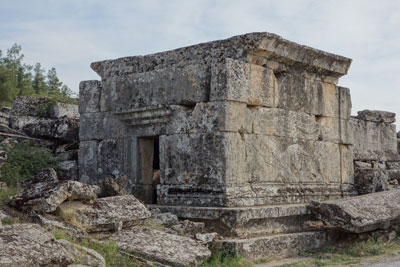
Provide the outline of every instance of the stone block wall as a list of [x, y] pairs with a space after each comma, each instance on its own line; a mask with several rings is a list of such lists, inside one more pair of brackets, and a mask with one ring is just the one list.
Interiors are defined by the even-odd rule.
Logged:
[[133, 193], [146, 202], [170, 205], [223, 206], [242, 206], [287, 203], [301, 203], [316, 199], [325, 199], [353, 194], [353, 149], [354, 137], [350, 123], [351, 103], [349, 89], [336, 85], [339, 77], [346, 74], [352, 60], [293, 43], [270, 33], [254, 33], [145, 56], [131, 57], [92, 63], [92, 68], [102, 77], [102, 81], [85, 81], [80, 84], [80, 180], [93, 183], [110, 176], [128, 176]]
[[365, 110], [358, 112], [358, 116], [351, 118], [351, 123], [354, 130], [354, 156], [355, 178], [355, 185], [360, 195], [363, 194], [386, 190], [393, 187], [397, 187], [400, 177], [400, 156], [397, 149], [397, 138], [395, 122], [395, 114], [390, 112]]

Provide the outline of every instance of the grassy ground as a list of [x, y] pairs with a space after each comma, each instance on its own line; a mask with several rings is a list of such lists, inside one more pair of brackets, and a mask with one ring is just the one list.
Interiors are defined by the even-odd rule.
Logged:
[[312, 259], [280, 266], [290, 267], [330, 266], [353, 266], [361, 263], [370, 262], [378, 262], [389, 256], [389, 255], [400, 254], [400, 240], [398, 237], [395, 241], [389, 242], [385, 242], [373, 237], [372, 237], [365, 241], [348, 243], [325, 248], [318, 250], [305, 252], [303, 255], [311, 258]]

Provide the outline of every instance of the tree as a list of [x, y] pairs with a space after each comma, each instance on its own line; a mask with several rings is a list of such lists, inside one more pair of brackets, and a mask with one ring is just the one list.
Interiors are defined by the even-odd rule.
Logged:
[[48, 86], [46, 82], [45, 71], [41, 66], [41, 64], [40, 63], [36, 63], [33, 70], [34, 72], [33, 76], [32, 87], [35, 93], [37, 94], [46, 95], [48, 92]]
[[48, 94], [56, 94], [60, 92], [61, 90], [62, 82], [60, 82], [58, 77], [57, 76], [56, 70], [53, 66], [48, 72], [47, 76]]

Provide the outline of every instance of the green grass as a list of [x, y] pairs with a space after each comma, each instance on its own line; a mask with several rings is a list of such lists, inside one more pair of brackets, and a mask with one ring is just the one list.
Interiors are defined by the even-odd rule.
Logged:
[[0, 189], [0, 207], [4, 205], [4, 202], [7, 197], [15, 195], [20, 191], [20, 189], [16, 187], [9, 187], [5, 189]]
[[12, 146], [12, 148], [8, 148], [8, 157], [6, 161], [0, 169], [0, 181], [4, 182], [10, 187], [16, 187], [17, 183], [22, 181], [35, 175], [41, 170], [45, 168], [55, 168], [62, 159], [57, 157], [53, 155], [50, 149], [41, 146], [35, 142], [31, 141], [23, 141], [18, 144]]
[[63, 231], [59, 230], [52, 231], [52, 232], [56, 239], [64, 239], [76, 244], [92, 249], [96, 251], [103, 256], [106, 262], [106, 267], [135, 267], [144, 266], [140, 262], [136, 262], [128, 257], [120, 254], [120, 250], [115, 242], [108, 241], [106, 242], [101, 242], [90, 240], [86, 238], [80, 243], [73, 242], [69, 236]]
[[98, 242], [90, 241], [86, 239], [81, 244], [81, 245], [92, 249], [96, 251], [101, 254], [104, 258], [106, 262], [107, 267], [136, 267], [141, 266], [141, 264], [132, 260], [129, 257], [120, 255], [119, 252], [120, 250], [116, 244], [116, 243], [108, 241], [109, 242]]
[[233, 256], [229, 254], [227, 254], [219, 250], [217, 250], [213, 252], [212, 256], [200, 265], [200, 267], [251, 267], [255, 265], [241, 256]]
[[357, 242], [353, 242], [342, 245], [339, 245], [335, 247], [326, 247], [320, 250], [315, 250], [302, 253], [302, 256], [308, 256], [313, 258], [312, 260], [299, 262], [281, 266], [301, 267], [316, 266], [343, 266], [357, 264], [363, 261], [376, 259], [377, 260], [384, 255], [390, 253], [400, 253], [400, 241], [398, 240], [389, 243], [381, 241], [374, 237], [370, 237], [367, 241]]

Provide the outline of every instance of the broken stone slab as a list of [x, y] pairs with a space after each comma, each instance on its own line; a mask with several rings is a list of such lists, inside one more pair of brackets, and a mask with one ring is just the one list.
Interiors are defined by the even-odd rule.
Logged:
[[357, 191], [361, 195], [378, 192], [387, 190], [387, 183], [389, 179], [388, 175], [385, 171], [378, 169], [360, 169], [355, 172], [354, 180], [354, 184]]
[[360, 233], [381, 229], [387, 229], [393, 224], [398, 222], [400, 218], [400, 188], [392, 190], [337, 200], [322, 202], [312, 201], [310, 207], [312, 212], [319, 219], [351, 232]]
[[86, 266], [100, 267], [104, 267], [106, 266], [106, 262], [105, 260], [99, 253], [92, 249], [76, 244], [74, 244], [66, 240], [61, 239], [57, 241], [62, 244], [74, 257], [77, 261]]
[[71, 215], [77, 223], [81, 225], [82, 228], [88, 232], [118, 231], [125, 228], [142, 224], [143, 221], [152, 215], [145, 205], [138, 200], [132, 195], [126, 195], [124, 196], [118, 196], [102, 198], [94, 200], [92, 204], [86, 204], [78, 201], [66, 202], [60, 205], [59, 209], [62, 213]]
[[21, 190], [17, 195], [13, 196], [5, 201], [8, 205], [23, 209], [30, 209], [47, 213], [54, 212], [60, 204], [67, 200], [91, 200], [96, 199], [101, 189], [95, 185], [90, 185], [75, 181], [70, 181], [60, 182], [54, 169], [49, 168], [43, 170], [36, 175], [26, 180], [20, 184]]
[[41, 119], [33, 123], [28, 124], [23, 127], [22, 130], [24, 133], [31, 137], [47, 139], [54, 140], [59, 140], [65, 142], [77, 142], [79, 139], [79, 121], [73, 119], [64, 118], [60, 119]]
[[48, 231], [35, 224], [18, 224], [8, 226], [0, 227], [0, 267], [25, 266], [67, 266], [75, 261], [74, 257], [63, 244], [62, 242], [58, 242]]
[[160, 262], [160, 263], [175, 266], [193, 266], [200, 263], [209, 257], [211, 254], [210, 250], [204, 245], [190, 238], [166, 233], [157, 230], [147, 229], [135, 229], [137, 230], [124, 231], [116, 233], [109, 238], [114, 241], [120, 248], [127, 251], [131, 251], [145, 258], [151, 259]]
[[49, 231], [61, 231], [65, 233], [68, 237], [75, 241], [82, 241], [85, 236], [85, 232], [84, 234], [83, 230], [78, 227], [56, 217], [48, 214], [44, 215], [33, 212], [32, 211], [29, 215], [32, 221], [33, 222], [39, 224], [44, 228]]
[[370, 110], [365, 110], [361, 111], [358, 111], [357, 114], [357, 118], [361, 120], [376, 122], [381, 123], [393, 123], [397, 120], [395, 118], [396, 114], [391, 112], [384, 111]]

